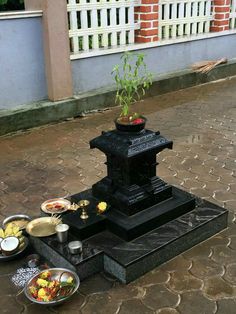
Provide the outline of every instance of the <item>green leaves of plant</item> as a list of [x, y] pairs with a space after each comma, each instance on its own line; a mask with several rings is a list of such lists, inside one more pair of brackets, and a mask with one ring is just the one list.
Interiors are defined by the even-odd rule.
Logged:
[[6, 11], [4, 10], [10, 10], [23, 9], [24, 6], [22, 5], [24, 2], [24, 0], [0, 0], [0, 11], [2, 10]]
[[137, 54], [129, 52], [125, 52], [121, 57], [122, 62], [122, 67], [119, 65], [115, 65], [112, 72], [115, 80], [117, 89], [116, 96], [116, 101], [122, 108], [121, 112], [121, 116], [127, 116], [129, 113], [130, 106], [135, 102], [145, 95], [145, 91], [151, 87], [152, 81], [152, 74], [147, 71], [146, 65], [144, 61], [144, 54]]

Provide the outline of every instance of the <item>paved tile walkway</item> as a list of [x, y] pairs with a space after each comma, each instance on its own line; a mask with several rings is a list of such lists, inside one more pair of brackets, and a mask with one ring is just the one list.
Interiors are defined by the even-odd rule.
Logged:
[[[83, 282], [78, 293], [70, 301], [57, 308], [48, 308], [30, 304], [22, 294], [17, 295], [17, 291], [10, 282], [10, 278], [22, 261], [14, 261], [0, 264], [0, 308], [2, 313], [71, 313], [94, 314], [99, 313], [116, 314], [147, 314], [151, 313], [166, 314], [226, 314], [236, 314], [236, 230], [235, 226], [236, 186], [235, 176], [236, 154], [235, 144], [236, 138], [236, 77], [210, 84], [147, 99], [136, 105], [136, 111], [142, 112], [148, 117], [148, 127], [155, 130], [160, 130], [162, 134], [174, 141], [174, 150], [162, 152], [159, 156], [159, 175], [167, 181], [199, 196], [226, 207], [230, 210], [228, 229], [165, 264], [126, 286], [122, 285], [106, 274], [99, 274]], [[88, 141], [103, 131], [113, 127], [113, 120], [119, 111], [115, 110], [96, 113], [83, 118], [36, 129], [20, 134], [0, 139], [0, 219], [14, 213], [26, 213], [32, 216], [39, 216], [39, 206], [46, 199], [74, 193], [86, 189], [105, 175], [104, 156], [98, 151], [89, 149]]]

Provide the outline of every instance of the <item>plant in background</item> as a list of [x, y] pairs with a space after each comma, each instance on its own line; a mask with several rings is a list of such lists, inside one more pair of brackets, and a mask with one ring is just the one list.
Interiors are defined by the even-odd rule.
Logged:
[[0, 0], [0, 11], [4, 11], [17, 10], [23, 10], [24, 8], [24, 0]]
[[143, 119], [139, 114], [135, 113], [131, 113], [130, 108], [132, 104], [141, 99], [141, 98], [150, 87], [152, 83], [152, 74], [147, 71], [147, 67], [144, 61], [144, 54], [138, 54], [127, 52], [121, 56], [122, 65], [116, 65], [113, 69], [112, 73], [114, 76], [115, 81], [117, 90], [116, 95], [116, 101], [121, 107], [121, 112], [120, 117], [116, 120], [122, 124], [137, 124], [143, 122]]

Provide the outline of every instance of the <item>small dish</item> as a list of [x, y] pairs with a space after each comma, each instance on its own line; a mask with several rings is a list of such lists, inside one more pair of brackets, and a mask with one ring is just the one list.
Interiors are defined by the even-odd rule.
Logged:
[[[36, 275], [28, 281], [25, 287], [24, 291], [27, 298], [32, 302], [42, 305], [50, 306], [57, 305], [64, 302], [70, 298], [79, 288], [80, 282], [79, 278], [76, 273], [68, 269], [58, 268], [50, 268], [43, 271]], [[52, 295], [49, 290], [51, 285], [56, 282], [60, 283], [58, 292], [59, 291], [56, 295], [52, 297]], [[48, 289], [45, 291], [43, 291], [45, 286], [44, 283], [46, 284], [48, 281]], [[39, 278], [43, 282], [42, 286], [40, 286]], [[47, 295], [51, 296], [50, 298], [47, 298]], [[66, 296], [62, 294], [66, 292]], [[68, 283], [67, 289], [65, 288]], [[47, 300], [44, 300], [46, 296]]]
[[21, 214], [17, 214], [8, 217], [3, 220], [3, 224], [2, 224], [4, 229], [6, 228], [9, 223], [13, 223], [21, 229], [19, 230], [24, 230], [26, 227], [28, 223], [31, 219], [28, 215]]
[[30, 254], [32, 255], [27, 256], [26, 261], [27, 266], [30, 268], [35, 268], [35, 267], [39, 266], [40, 262], [40, 256], [37, 254]]
[[42, 218], [37, 218], [28, 223], [27, 227], [26, 228], [26, 232], [32, 236], [37, 237], [44, 237], [52, 235], [56, 233], [55, 226], [62, 222], [61, 221], [59, 218], [53, 217], [40, 217]]
[[56, 199], [52, 199], [48, 200], [41, 204], [41, 210], [46, 213], [49, 214], [60, 214], [65, 212], [70, 209], [71, 205], [71, 203], [69, 200], [61, 198], [54, 198]]
[[68, 243], [68, 248], [70, 253], [73, 254], [77, 254], [82, 253], [82, 242], [80, 241], [72, 241]]

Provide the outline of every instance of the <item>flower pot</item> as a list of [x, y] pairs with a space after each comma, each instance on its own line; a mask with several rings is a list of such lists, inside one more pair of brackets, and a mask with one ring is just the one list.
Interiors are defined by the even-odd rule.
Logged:
[[[145, 127], [145, 126], [147, 119], [145, 117], [141, 116], [138, 118], [131, 122], [125, 122], [123, 124], [120, 118], [117, 118], [115, 121], [116, 128], [118, 131], [125, 132], [132, 132], [136, 133], [142, 131]], [[139, 123], [135, 123], [134, 124], [135, 120], [138, 120], [139, 119], [143, 121]]]

